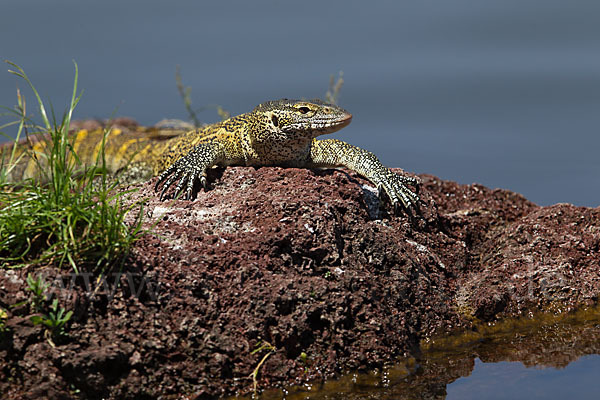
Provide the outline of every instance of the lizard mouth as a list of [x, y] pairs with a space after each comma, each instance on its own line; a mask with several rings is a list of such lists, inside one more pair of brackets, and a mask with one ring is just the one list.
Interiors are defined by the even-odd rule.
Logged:
[[349, 125], [352, 119], [352, 114], [348, 113], [345, 113], [344, 115], [340, 117], [333, 120], [328, 121], [328, 123], [323, 131], [325, 132], [323, 133], [331, 133], [339, 130]]
[[346, 113], [343, 118], [341, 118], [338, 124], [339, 127], [341, 128], [346, 126], [349, 125], [352, 119], [352, 114], [348, 113]]
[[[289, 135], [292, 134], [302, 134], [308, 131], [312, 133], [312, 137], [316, 137], [320, 135], [332, 133], [341, 129], [350, 124], [352, 118], [352, 114], [346, 112], [342, 114], [334, 116], [327, 116], [312, 120], [309, 127], [302, 123], [288, 125], [288, 126], [281, 130]], [[287, 136], [288, 139], [291, 136]]]

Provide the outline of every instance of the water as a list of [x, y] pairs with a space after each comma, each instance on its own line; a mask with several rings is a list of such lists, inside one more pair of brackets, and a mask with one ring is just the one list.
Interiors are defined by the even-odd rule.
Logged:
[[524, 399], [562, 400], [571, 398], [578, 399], [597, 399], [600, 395], [600, 382], [599, 378], [600, 364], [600, 356], [596, 355], [583, 357], [562, 369], [552, 368], [539, 368], [527, 367], [519, 362], [484, 363], [476, 359], [474, 371], [469, 377], [461, 378], [447, 386], [447, 400], [459, 399], [463, 400], [474, 399], [502, 400], [507, 399], [517, 400]]
[[492, 400], [562, 400], [566, 399], [595, 400], [600, 397], [600, 383], [598, 372], [600, 368], [600, 356], [596, 355], [584, 356], [562, 368], [526, 366], [521, 362], [509, 362], [505, 361], [486, 363], [477, 358], [474, 362], [474, 369], [469, 373], [470, 369], [460, 370], [454, 366], [456, 373], [463, 373], [468, 376], [462, 376], [448, 384], [441, 374], [437, 375], [428, 371], [420, 371], [414, 375], [401, 375], [396, 379], [382, 378], [382, 374], [367, 376], [354, 375], [335, 383], [306, 385], [303, 389], [289, 390], [287, 396], [277, 390], [265, 392], [260, 398], [264, 400], [284, 399], [289, 400], [315, 400], [402, 399], [477, 400], [481, 399]]
[[316, 383], [303, 387], [288, 388], [285, 397], [281, 390], [267, 390], [260, 398], [264, 400], [279, 399], [293, 400], [424, 399], [454, 400], [485, 399], [599, 399], [600, 390], [600, 308], [596, 307], [569, 314], [540, 314], [530, 318], [507, 320], [492, 325], [479, 325], [477, 329], [456, 335], [444, 335], [422, 342], [422, 352], [414, 359], [406, 359], [391, 367], [365, 374], [351, 373], [337, 380], [331, 380], [322, 384]]
[[[73, 70], [71, 60], [76, 60], [81, 70], [80, 86], [86, 90], [75, 117], [107, 118], [112, 114], [132, 116], [147, 125], [164, 118], [186, 118], [185, 112], [174, 85], [175, 66], [180, 64], [186, 85], [192, 86], [195, 105], [220, 104], [233, 113], [245, 112], [263, 100], [285, 97], [323, 97], [330, 74], [343, 70], [346, 81], [340, 103], [355, 115], [352, 125], [335, 136], [374, 151], [388, 165], [466, 183], [476, 182], [517, 191], [541, 205], [564, 202], [588, 206], [600, 205], [600, 134], [600, 2], [545, 0], [391, 2], [331, 1], [276, 2], [272, 0], [207, 2], [140, 0], [99, 2], [67, 0], [2, 0], [0, 6], [0, 57], [17, 62], [26, 69], [42, 94], [61, 112], [69, 96]], [[0, 72], [0, 105], [15, 105], [15, 77]], [[208, 123], [218, 119], [213, 110], [200, 114]]]

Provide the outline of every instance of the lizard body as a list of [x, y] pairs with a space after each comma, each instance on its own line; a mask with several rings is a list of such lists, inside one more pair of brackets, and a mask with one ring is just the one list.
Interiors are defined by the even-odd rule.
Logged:
[[[207, 188], [206, 170], [214, 166], [244, 165], [249, 166], [275, 166], [309, 168], [330, 168], [345, 167], [364, 176], [378, 187], [380, 194], [385, 193], [395, 209], [402, 205], [407, 209], [418, 204], [419, 198], [406, 184], [418, 184], [415, 178], [398, 175], [383, 165], [373, 153], [335, 139], [317, 140], [318, 136], [336, 131], [348, 125], [352, 118], [351, 114], [339, 107], [316, 100], [307, 101], [281, 99], [260, 104], [250, 112], [164, 140], [150, 130], [139, 128], [132, 132], [125, 132], [114, 128], [106, 138], [105, 152], [109, 173], [124, 172], [125, 180], [137, 180], [146, 179], [161, 174], [154, 188], [161, 189], [160, 198], [164, 199], [170, 187], [175, 186], [175, 195], [183, 191], [185, 199], [192, 199], [196, 179]], [[82, 161], [90, 163], [95, 159], [102, 137], [80, 129], [73, 142], [73, 147]], [[32, 161], [24, 159], [11, 171], [14, 176], [22, 178], [33, 177]], [[34, 144], [33, 151], [43, 150], [43, 145]]]

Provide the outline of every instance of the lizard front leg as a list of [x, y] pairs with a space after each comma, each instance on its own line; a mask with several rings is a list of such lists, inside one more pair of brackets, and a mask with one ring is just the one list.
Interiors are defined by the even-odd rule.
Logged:
[[166, 169], [160, 176], [155, 186], [157, 191], [161, 183], [164, 183], [160, 196], [161, 202], [165, 197], [165, 195], [170, 186], [178, 179], [179, 179], [174, 192], [174, 197], [178, 195], [185, 185], [186, 189], [183, 199], [188, 200], [192, 198], [193, 192], [193, 186], [196, 179], [199, 178], [202, 185], [206, 190], [207, 185], [206, 172], [207, 169], [223, 161], [225, 157], [224, 153], [223, 146], [217, 142], [211, 142], [207, 143], [202, 143], [196, 146], [188, 153], [181, 157]]
[[416, 185], [418, 191], [418, 182], [416, 178], [398, 175], [383, 165], [375, 155], [368, 151], [341, 141], [334, 139], [318, 140], [314, 139], [311, 144], [309, 167], [333, 168], [342, 166], [352, 170], [365, 177], [378, 187], [380, 195], [385, 192], [396, 211], [401, 203], [407, 211], [412, 207], [416, 207], [419, 200], [418, 195], [407, 187], [407, 184]]

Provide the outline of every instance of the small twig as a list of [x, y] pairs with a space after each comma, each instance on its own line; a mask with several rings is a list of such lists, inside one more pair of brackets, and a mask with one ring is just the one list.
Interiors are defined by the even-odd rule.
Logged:
[[191, 94], [191, 87], [184, 87], [180, 70], [180, 66], [176, 66], [176, 74], [175, 72], [176, 85], [179, 93], [182, 98], [185, 107], [187, 111], [189, 116], [192, 120], [195, 127], [200, 127], [202, 124], [198, 118], [195, 112], [192, 107]]
[[325, 98], [327, 102], [333, 104], [337, 104], [339, 97], [340, 91], [342, 87], [344, 82], [343, 77], [343, 71], [340, 71], [338, 75], [337, 82], [332, 74], [330, 77], [329, 87], [326, 93]]
[[276, 348], [269, 343], [265, 341], [263, 341], [261, 346], [251, 352], [252, 355], [266, 349], [268, 353], [264, 355], [260, 362], [259, 362], [254, 370], [251, 374], [253, 381], [254, 396], [258, 395], [257, 394], [257, 389], [258, 385], [257, 378], [259, 371], [264, 362], [268, 359], [268, 357], [276, 351]]

